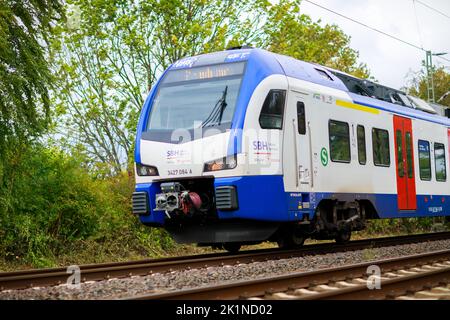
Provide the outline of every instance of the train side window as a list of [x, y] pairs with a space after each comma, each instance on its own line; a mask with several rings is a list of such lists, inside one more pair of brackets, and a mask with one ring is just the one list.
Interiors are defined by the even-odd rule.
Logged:
[[266, 129], [282, 129], [286, 90], [270, 90], [265, 100], [259, 117], [259, 121], [261, 128]]
[[306, 127], [305, 108], [304, 103], [300, 101], [298, 101], [297, 104], [297, 115], [298, 129], [298, 133], [304, 135], [306, 132]]
[[413, 178], [413, 167], [412, 152], [411, 145], [412, 147], [411, 134], [409, 131], [405, 133], [405, 136], [406, 152], [407, 168], [408, 178]]
[[445, 149], [444, 144], [438, 143], [434, 143], [435, 168], [436, 174], [436, 180], [438, 181], [445, 182], [446, 180], [446, 168]]
[[431, 166], [430, 149], [430, 145], [428, 141], [420, 140], [418, 140], [419, 162], [419, 168], [420, 178], [421, 180], [430, 181], [431, 179]]
[[374, 164], [377, 166], [390, 167], [390, 158], [389, 137], [389, 133], [387, 130], [375, 128], [372, 128], [372, 138], [373, 154]]
[[399, 177], [404, 177], [405, 168], [404, 167], [403, 154], [404, 156], [403, 145], [402, 134], [401, 130], [396, 130], [396, 135], [395, 133], [396, 140], [397, 150], [397, 173]]
[[358, 154], [358, 160], [361, 165], [365, 165], [366, 163], [366, 147], [365, 134], [365, 130], [364, 126], [358, 124], [357, 129], [357, 134]]
[[350, 153], [350, 144], [349, 127], [348, 123], [334, 120], [329, 120], [329, 135], [330, 153], [330, 157], [333, 162], [339, 162], [350, 163], [351, 158]]

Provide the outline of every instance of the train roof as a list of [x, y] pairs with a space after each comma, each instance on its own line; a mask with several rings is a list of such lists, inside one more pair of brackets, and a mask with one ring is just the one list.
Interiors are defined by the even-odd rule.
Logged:
[[405, 116], [437, 123], [450, 127], [450, 119], [436, 114], [435, 110], [426, 102], [418, 98], [409, 96], [404, 92], [367, 80], [358, 78], [340, 71], [313, 63], [298, 60], [288, 56], [274, 53], [259, 48], [240, 47], [228, 50], [184, 58], [177, 61], [170, 66], [168, 70], [189, 68], [206, 65], [243, 61], [248, 61], [247, 68], [255, 68], [262, 77], [274, 74], [283, 74], [287, 76], [347, 92], [355, 103], [364, 105]]

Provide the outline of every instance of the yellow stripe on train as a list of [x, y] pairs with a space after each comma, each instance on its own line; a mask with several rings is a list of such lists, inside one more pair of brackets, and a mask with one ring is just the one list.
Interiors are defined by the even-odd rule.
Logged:
[[341, 100], [336, 100], [336, 105], [343, 107], [349, 108], [374, 114], [379, 114], [380, 112], [380, 110], [370, 107], [365, 106], [358, 104]]

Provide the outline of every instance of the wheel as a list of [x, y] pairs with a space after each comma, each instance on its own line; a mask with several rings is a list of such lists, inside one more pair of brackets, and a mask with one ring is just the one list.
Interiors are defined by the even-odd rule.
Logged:
[[305, 239], [305, 237], [296, 235], [295, 232], [293, 232], [281, 238], [277, 241], [279, 248], [286, 249], [293, 249], [301, 247], [304, 243]]
[[339, 231], [337, 236], [335, 238], [336, 243], [340, 244], [344, 244], [350, 241], [351, 235], [351, 231]]
[[231, 253], [236, 253], [240, 250], [241, 246], [241, 244], [239, 243], [224, 243], [223, 246], [223, 248], [227, 251]]

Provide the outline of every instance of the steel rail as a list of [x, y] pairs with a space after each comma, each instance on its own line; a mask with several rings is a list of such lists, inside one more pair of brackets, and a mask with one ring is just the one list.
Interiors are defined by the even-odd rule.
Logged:
[[368, 290], [367, 285], [361, 285], [351, 288], [333, 291], [329, 291], [303, 298], [306, 300], [360, 300], [369, 300], [392, 299], [404, 295], [435, 287], [444, 284], [446, 285], [450, 283], [450, 267], [447, 267], [436, 270], [423, 272], [407, 276], [404, 276], [386, 280], [383, 281], [379, 289]]
[[[224, 265], [231, 264], [247, 263], [296, 257], [314, 254], [321, 254], [387, 246], [393, 245], [450, 239], [450, 232], [440, 232], [436, 233], [368, 239], [352, 241], [344, 245], [340, 245], [333, 243], [327, 243], [307, 245], [301, 248], [293, 250], [268, 249], [243, 251], [237, 254], [221, 253], [196, 255], [155, 259], [150, 259], [126, 262], [80, 265], [81, 281], [96, 281], [114, 278], [119, 278], [156, 273]], [[22, 289], [30, 287], [58, 285], [66, 282], [70, 275], [65, 268], [52, 268], [50, 269], [37, 269], [0, 273], [0, 290], [15, 289]]]
[[[274, 293], [290, 291], [303, 288], [309, 288], [321, 284], [358, 278], [367, 276], [367, 268], [372, 265], [380, 266], [384, 273], [401, 269], [414, 267], [449, 260], [450, 256], [450, 250], [442, 250], [428, 253], [361, 263], [333, 268], [324, 269], [307, 272], [301, 272], [278, 276], [247, 281], [238, 281], [226, 284], [160, 293], [155, 293], [125, 298], [133, 300], [227, 300], [244, 299], [254, 297], [263, 297]], [[417, 290], [444, 282], [450, 283], [450, 267], [441, 269], [382, 281], [380, 290], [369, 290], [366, 284], [355, 287], [321, 293], [299, 298], [300, 299], [379, 299], [404, 294], [412, 290]]]

